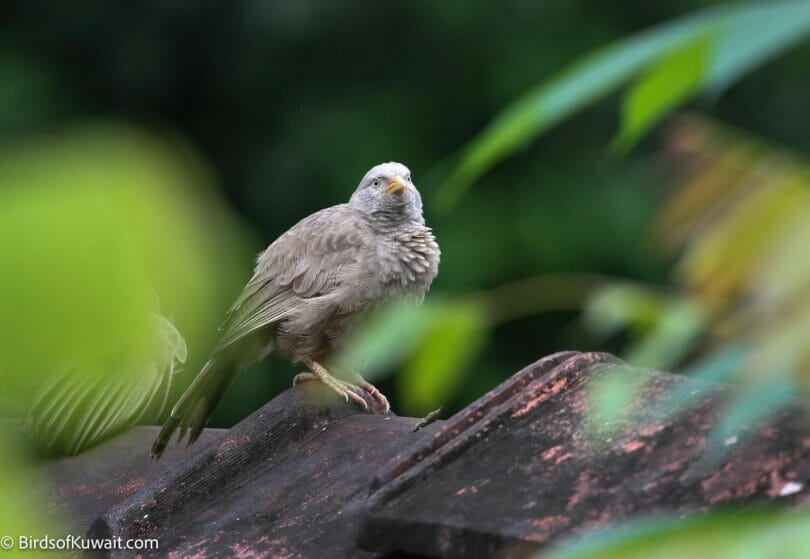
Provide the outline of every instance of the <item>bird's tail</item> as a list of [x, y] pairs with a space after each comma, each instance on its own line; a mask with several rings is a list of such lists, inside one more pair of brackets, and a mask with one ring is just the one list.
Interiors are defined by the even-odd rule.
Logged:
[[152, 446], [151, 453], [153, 460], [159, 460], [174, 432], [179, 428], [178, 443], [188, 434], [188, 445], [196, 441], [219, 402], [241, 368], [238, 360], [222, 354], [215, 354], [204, 366], [191, 384], [181, 396]]

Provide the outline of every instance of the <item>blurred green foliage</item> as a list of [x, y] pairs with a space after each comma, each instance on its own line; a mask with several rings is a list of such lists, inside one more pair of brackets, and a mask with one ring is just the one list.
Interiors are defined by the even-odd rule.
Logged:
[[652, 559], [679, 559], [691, 556], [715, 559], [776, 559], [805, 557], [810, 546], [810, 516], [806, 513], [792, 513], [769, 511], [750, 513], [734, 513], [726, 511], [684, 520], [659, 519], [616, 528], [592, 535], [563, 549], [542, 555], [550, 559], [626, 559], [641, 557]]
[[[714, 429], [713, 440], [718, 443], [748, 424], [774, 415], [810, 385], [810, 324], [808, 320], [810, 275], [806, 257], [810, 216], [810, 167], [802, 156], [732, 128], [722, 126], [691, 116], [673, 128], [668, 149], [685, 167], [678, 185], [659, 213], [654, 229], [660, 245], [680, 250], [670, 299], [676, 302], [674, 306], [649, 305], [657, 296], [648, 288], [637, 285], [634, 299], [615, 297], [621, 286], [608, 286], [591, 298], [587, 313], [605, 318], [616, 328], [631, 328], [643, 318], [647, 326], [636, 334], [635, 348], [628, 349], [627, 358], [632, 363], [656, 367], [679, 368], [693, 377], [737, 383], [742, 388]], [[676, 393], [669, 396], [675, 402], [683, 402], [688, 396]], [[708, 453], [717, 455], [723, 445], [717, 444]], [[682, 313], [691, 308], [691, 319]]]
[[[800, 152], [810, 150], [808, 87], [810, 1], [717, 5], [713, 1], [616, 2], [357, 2], [347, 6], [319, 0], [271, 3], [215, 2], [80, 3], [68, 10], [39, 0], [5, 7], [0, 30], [0, 247], [5, 272], [0, 279], [0, 372], [7, 397], [28, 401], [44, 379], [66, 365], [98, 370], [98, 361], [142, 351], [150, 342], [146, 321], [155, 310], [171, 318], [188, 342], [189, 360], [173, 389], [178, 394], [205, 359], [216, 339], [216, 325], [250, 273], [251, 256], [305, 215], [346, 199], [361, 176], [374, 163], [395, 158], [411, 166], [444, 255], [439, 277], [425, 307], [386, 314], [344, 357], [377, 378], [398, 413], [422, 414], [442, 404], [452, 413], [541, 355], [566, 348], [612, 350], [636, 365], [677, 368], [699, 377], [751, 382], [717, 433], [778, 407], [807, 370], [807, 258], [807, 172]], [[705, 524], [663, 522], [659, 528], [617, 540], [596, 539], [604, 557], [641, 549], [650, 542], [670, 542], [656, 551], [706, 549], [706, 537], [736, 551], [731, 521], [720, 515]], [[294, 368], [273, 356], [238, 378], [211, 423], [231, 426], [289, 384]], [[658, 140], [643, 137], [670, 113], [702, 94], [701, 109], [737, 127], [718, 134], [709, 122], [671, 132], [662, 157]], [[756, 535], [784, 529], [795, 544], [797, 517], [767, 517], [746, 519], [751, 549], [766, 552]], [[637, 383], [622, 375], [592, 404], [603, 418], [621, 409]], [[618, 131], [612, 95], [624, 87]], [[771, 138], [768, 145], [739, 130]], [[571, 549], [572, 558], [597, 552]], [[11, 480], [19, 468], [0, 469]]]
[[[758, 64], [796, 42], [804, 21], [804, 4], [790, 1], [736, 10], [709, 2], [659, 2], [640, 9], [633, 3], [507, 1], [502, 3], [358, 2], [343, 7], [316, 0], [289, 3], [153, 2], [138, 8], [122, 3], [85, 3], [68, 13], [44, 1], [8, 5], [0, 35], [0, 67], [8, 78], [0, 90], [0, 137], [11, 143], [85, 117], [111, 117], [186, 136], [216, 171], [219, 187], [253, 232], [248, 251], [255, 253], [300, 218], [320, 208], [345, 200], [363, 172], [374, 162], [396, 158], [409, 164], [426, 199], [426, 212], [443, 248], [443, 263], [434, 290], [452, 298], [531, 277], [558, 277], [562, 280], [528, 285], [513, 304], [494, 294], [484, 310], [521, 308], [490, 320], [488, 343], [452, 384], [445, 410], [455, 411], [537, 357], [565, 347], [619, 351], [624, 335], [604, 337], [578, 318], [577, 310], [592, 288], [566, 287], [571, 274], [606, 275], [665, 284], [671, 257], [648, 241], [647, 231], [668, 175], [648, 156], [658, 144], [645, 141], [624, 161], [603, 155], [616, 127], [614, 101], [597, 102], [629, 80], [628, 101], [646, 89], [656, 95], [678, 72], [665, 73], [682, 49], [705, 43], [707, 28], [722, 30], [722, 42], [713, 34], [709, 56]], [[712, 110], [719, 116], [800, 149], [810, 147], [804, 128], [807, 46], [801, 46], [727, 90]], [[532, 88], [557, 92], [543, 114], [560, 127], [528, 147], [525, 140], [543, 130], [535, 119], [519, 144], [522, 154], [489, 171], [459, 202], [452, 214], [436, 215], [435, 196], [461, 152], [454, 152], [505, 106]], [[213, 425], [231, 425], [288, 385], [295, 368], [273, 357], [240, 376], [213, 419]], [[205, 312], [221, 316], [250, 273], [251, 259], [243, 253], [203, 274], [222, 283], [224, 295], [206, 298]], [[188, 321], [168, 310], [189, 343], [189, 362], [175, 384], [175, 396], [205, 358], [216, 335], [207, 321]], [[408, 383], [389, 380], [394, 364], [378, 375], [396, 410], [416, 414], [433, 408], [408, 395]], [[211, 237], [220, 239], [221, 211], [204, 218]], [[720, 89], [742, 74], [740, 69], [715, 82]], [[745, 42], [753, 17], [758, 40]], [[592, 107], [583, 117], [572, 116], [587, 104]], [[220, 279], [226, 270], [239, 280]]]
[[[48, 552], [35, 550], [21, 551], [16, 549], [16, 536], [21, 535], [41, 538], [44, 534], [57, 534], [64, 526], [57, 525], [53, 519], [47, 517], [45, 512], [32, 500], [31, 488], [48, 482], [38, 478], [29, 471], [30, 457], [24, 443], [20, 440], [16, 433], [5, 424], [0, 424], [0, 442], [4, 451], [0, 454], [0, 475], [3, 479], [0, 483], [0, 526], [3, 530], [3, 536], [15, 538], [14, 546], [10, 552], [4, 546], [3, 554], [12, 557], [18, 556], [45, 557], [49, 556]], [[60, 522], [68, 522], [65, 518]]]
[[[244, 252], [244, 233], [212, 190], [208, 172], [190, 148], [176, 140], [160, 139], [132, 127], [86, 122], [81, 127], [68, 127], [0, 150], [0, 250], [4, 265], [0, 281], [0, 383], [4, 400], [14, 400], [33, 414], [31, 433], [41, 447], [70, 453], [139, 419], [156, 420], [175, 366], [186, 358], [186, 346], [170, 323], [155, 313], [163, 312], [179, 325], [195, 348], [206, 347], [220, 319], [212, 302], [224, 301]], [[42, 511], [38, 511], [27, 487], [43, 485], [25, 467], [32, 458], [10, 422], [3, 417], [0, 432], [6, 458], [0, 461], [0, 517], [5, 536], [48, 534]]]
[[441, 406], [451, 397], [465, 377], [474, 358], [478, 356], [486, 340], [488, 322], [481, 305], [473, 301], [444, 301], [438, 299], [420, 306], [393, 306], [361, 328], [348, 345], [342, 360], [371, 379], [375, 379], [393, 367], [401, 366], [402, 370], [397, 377], [402, 396], [402, 406], [419, 414]]
[[[65, 128], [43, 139], [24, 142], [0, 152], [0, 248], [7, 271], [0, 280], [0, 337], [4, 344], [0, 357], [0, 377], [6, 393], [26, 401], [48, 376], [67, 367], [92, 369], [100, 360], [138, 354], [154, 343], [151, 312], [160, 311], [175, 319], [189, 341], [199, 348], [221, 318], [207, 301], [223, 300], [222, 287], [232, 285], [243, 255], [236, 223], [217, 201], [202, 166], [182, 144], [158, 139], [131, 128], [90, 123], [77, 129]], [[210, 228], [211, 219], [219, 223], [215, 231]]]
[[625, 95], [621, 129], [614, 144], [624, 151], [654, 124], [702, 89], [717, 93], [759, 64], [796, 42], [804, 39], [810, 31], [810, 4], [804, 0], [730, 5], [688, 16], [642, 32], [600, 50], [575, 63], [564, 73], [547, 81], [509, 107], [482, 133], [472, 141], [454, 172], [438, 195], [438, 203], [443, 207], [453, 204], [474, 179], [536, 135], [609, 93], [622, 84], [640, 74], [639, 78]]

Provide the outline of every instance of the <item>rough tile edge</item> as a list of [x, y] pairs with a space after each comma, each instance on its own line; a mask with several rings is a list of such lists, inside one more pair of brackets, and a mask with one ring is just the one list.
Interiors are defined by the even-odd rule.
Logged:
[[[382, 410], [373, 402], [368, 412], [357, 409], [356, 404], [345, 402], [327, 388], [311, 382], [288, 389], [229, 430], [223, 437], [197, 449], [192, 446], [188, 457], [129, 497], [112, 507], [93, 522], [86, 535], [93, 538], [134, 537], [147, 537], [159, 529], [160, 521], [167, 516], [165, 510], [175, 506], [186, 507], [195, 497], [208, 495], [206, 489], [219, 481], [226, 482], [236, 468], [246, 468], [253, 462], [266, 460], [269, 455], [283, 454], [290, 445], [314, 432], [316, 426], [332, 424], [349, 415], [360, 413], [381, 414]], [[293, 418], [292, 428], [283, 432], [283, 437], [275, 441], [276, 445], [267, 445], [267, 437], [273, 426], [286, 418]]]
[[533, 383], [539, 382], [541, 386], [547, 384], [562, 367], [580, 366], [584, 364], [590, 367], [596, 364], [609, 364], [622, 365], [623, 362], [611, 354], [594, 352], [583, 353], [571, 351], [566, 351], [549, 355], [526, 367], [447, 420], [441, 429], [402, 452], [380, 471], [373, 481], [370, 490], [376, 492], [418, 466], [430, 456], [434, 456], [443, 447], [452, 442], [457, 442], [464, 434], [477, 429], [495, 410], [522, 392]]
[[489, 409], [507, 400], [535, 379], [552, 370], [567, 360], [583, 354], [571, 351], [564, 351], [544, 357], [515, 374], [511, 379], [499, 385], [471, 404], [445, 421], [441, 429], [419, 441], [401, 452], [382, 469], [372, 482], [370, 491], [375, 492], [421, 462], [425, 458], [438, 450], [485, 417]]

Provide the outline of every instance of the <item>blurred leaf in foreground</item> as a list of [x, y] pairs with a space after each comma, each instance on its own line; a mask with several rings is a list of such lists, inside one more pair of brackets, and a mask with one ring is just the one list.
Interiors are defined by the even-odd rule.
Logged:
[[1, 536], [13, 538], [13, 547], [3, 550], [3, 556], [18, 557], [54, 557], [53, 553], [37, 550], [28, 550], [24, 551], [17, 549], [18, 536], [42, 537], [46, 534], [60, 534], [67, 526], [55, 526], [52, 518], [47, 518], [47, 513], [39, 508], [34, 500], [34, 496], [41, 493], [33, 491], [47, 481], [37, 478], [31, 471], [25, 449], [14, 432], [7, 431], [8, 424], [0, 424], [0, 444], [3, 450], [0, 454], [0, 522]]
[[372, 378], [393, 367], [401, 365], [405, 368], [397, 377], [403, 396], [402, 413], [421, 415], [444, 404], [469, 372], [467, 368], [483, 347], [490, 326], [478, 301], [468, 300], [427, 300], [422, 306], [398, 305], [385, 309], [363, 325], [347, 348], [341, 360], [346, 364]]
[[75, 454], [124, 429], [140, 423], [155, 422], [166, 405], [173, 376], [187, 357], [186, 343], [172, 324], [164, 317], [154, 313], [152, 323], [153, 339], [140, 355], [110, 353], [105, 370], [101, 371], [85, 369], [66, 368], [64, 373], [52, 375], [38, 391], [29, 409], [27, 418], [28, 430], [41, 450], [51, 453]]
[[[228, 271], [240, 269], [234, 260], [243, 254], [238, 232], [225, 206], [214, 197], [208, 172], [187, 146], [176, 140], [161, 139], [130, 127], [102, 124], [89, 124], [16, 144], [0, 152], [0, 251], [4, 256], [4, 272], [0, 278], [0, 386], [5, 397], [31, 405], [37, 393], [41, 397], [34, 408], [43, 414], [34, 430], [45, 437], [48, 430], [58, 440], [57, 425], [72, 424], [76, 429], [67, 445], [70, 452], [93, 440], [109, 426], [122, 426], [165, 398], [166, 382], [186, 351], [177, 329], [189, 334], [190, 343], [200, 344], [200, 329], [215, 327], [220, 302], [228, 299], [222, 288], [230, 282]], [[161, 311], [179, 327], [167, 338], [165, 329], [155, 327], [155, 313]]]
[[639, 521], [590, 535], [541, 556], [545, 559], [627, 559], [641, 557], [649, 559], [680, 559], [686, 557], [697, 557], [709, 559], [805, 559], [810, 549], [810, 514], [806, 512], [779, 512], [766, 510], [754, 512], [720, 512], [705, 516], [694, 516], [684, 520], [664, 519], [649, 521]]
[[704, 326], [705, 319], [702, 307], [690, 298], [667, 293], [642, 284], [632, 284], [615, 281], [596, 290], [585, 302], [584, 320], [590, 327], [604, 336], [611, 336], [623, 330], [629, 330], [637, 341], [626, 350], [625, 359], [635, 366], [664, 369], [670, 368], [677, 364], [684, 354], [694, 343]]
[[602, 367], [588, 392], [588, 409], [585, 426], [588, 434], [592, 437], [592, 442], [600, 445], [614, 437], [621, 435], [634, 420], [632, 416], [635, 410], [639, 407], [636, 399], [649, 377], [640, 371], [624, 365], [611, 365]]
[[683, 247], [676, 278], [683, 291], [704, 309], [707, 318], [704, 354], [743, 344], [748, 348], [748, 357], [736, 373], [737, 380], [757, 384], [767, 378], [793, 378], [797, 387], [807, 382], [804, 374], [810, 361], [810, 272], [805, 255], [810, 243], [810, 166], [799, 157], [738, 131], [693, 118], [683, 120], [674, 128], [670, 148], [689, 171], [662, 211], [657, 224], [658, 237], [666, 244]]
[[[617, 283], [603, 287], [590, 298], [585, 311], [586, 323], [604, 334], [626, 333], [631, 338], [623, 356], [631, 365], [672, 369], [682, 368], [687, 375], [700, 380], [733, 382], [739, 386], [713, 429], [704, 459], [714, 465], [725, 451], [723, 440], [744, 433], [794, 402], [799, 387], [810, 387], [810, 271], [806, 256], [810, 242], [810, 165], [800, 157], [746, 134], [693, 117], [683, 117], [673, 128], [668, 151], [682, 171], [675, 189], [654, 224], [657, 240], [664, 246], [682, 251], [676, 264], [675, 288], [667, 295], [657, 286]], [[677, 385], [652, 409], [662, 413], [688, 412], [689, 404], [705, 394], [698, 384], [689, 382]], [[596, 408], [621, 407], [633, 397], [636, 386], [622, 383], [595, 390]]]
[[429, 411], [445, 404], [448, 397], [453, 394], [469, 372], [467, 369], [482, 349], [487, 337], [487, 325], [479, 307], [472, 303], [459, 302], [451, 304], [447, 303], [436, 305], [432, 308], [423, 334], [423, 342], [417, 351], [411, 358], [397, 380], [403, 388], [403, 411], [409, 414], [423, 415]]
[[370, 379], [378, 378], [383, 371], [399, 364], [422, 342], [429, 313], [429, 302], [419, 306], [404, 304], [388, 306], [372, 317], [361, 324], [344, 350], [341, 361], [353, 369], [360, 371]]

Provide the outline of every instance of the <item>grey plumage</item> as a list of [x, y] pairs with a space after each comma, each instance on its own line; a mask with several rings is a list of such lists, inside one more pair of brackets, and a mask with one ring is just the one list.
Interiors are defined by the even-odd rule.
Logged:
[[316, 377], [344, 396], [366, 405], [357, 392], [365, 391], [387, 404], [387, 400], [372, 386], [357, 375], [358, 386], [333, 378], [322, 365], [337, 353], [354, 325], [381, 305], [404, 299], [421, 301], [438, 271], [440, 251], [430, 228], [425, 225], [421, 198], [411, 179], [409, 170], [403, 164], [391, 162], [375, 166], [363, 178], [349, 201], [317, 212], [300, 221], [275, 241], [258, 257], [255, 272], [232, 308], [222, 329], [223, 335], [212, 356], [177, 403], [152, 448], [153, 456], [159, 458], [174, 431], [179, 427], [181, 439], [189, 429], [189, 444], [196, 439], [227, 388], [239, 370], [275, 351], [307, 365], [312, 372], [296, 378]]

